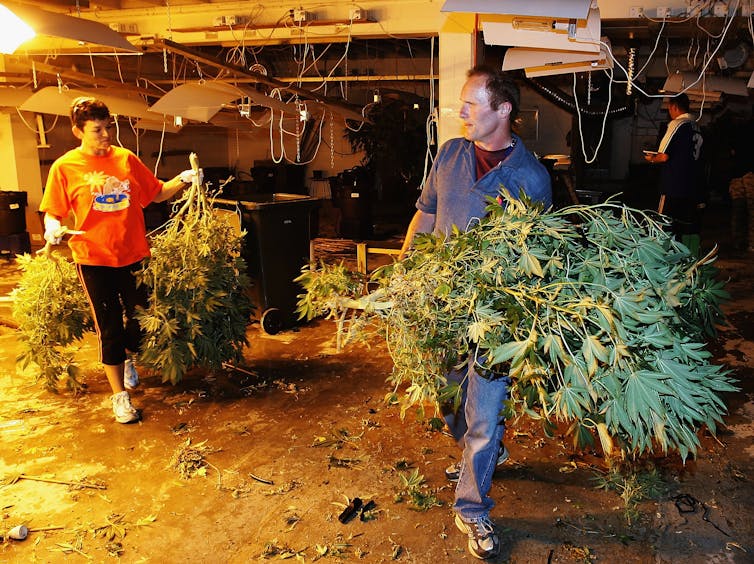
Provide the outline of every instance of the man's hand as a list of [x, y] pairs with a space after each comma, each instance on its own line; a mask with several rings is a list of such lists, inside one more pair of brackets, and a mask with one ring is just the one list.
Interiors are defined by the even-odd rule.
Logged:
[[[180, 181], [186, 184], [192, 184], [197, 175], [193, 169], [189, 169], [182, 171], [179, 175]], [[199, 168], [198, 171], [198, 184], [203, 184], [203, 169]]]
[[62, 226], [60, 221], [53, 217], [45, 216], [44, 221], [45, 228], [44, 239], [49, 243], [53, 245], [59, 245], [64, 234], [65, 230]]

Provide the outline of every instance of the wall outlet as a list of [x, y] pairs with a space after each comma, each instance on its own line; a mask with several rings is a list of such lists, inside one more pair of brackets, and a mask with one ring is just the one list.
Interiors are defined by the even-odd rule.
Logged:
[[744, 0], [741, 4], [741, 16], [744, 17], [751, 17], [754, 12], [754, 5], [750, 4], [748, 0]]
[[246, 16], [242, 15], [229, 15], [225, 17], [225, 25], [230, 26], [236, 26], [245, 25], [250, 19]]
[[713, 15], [716, 17], [726, 17], [728, 13], [728, 5], [724, 2], [716, 2], [713, 7]]
[[312, 18], [310, 13], [306, 11], [302, 8], [298, 8], [293, 10], [292, 18], [294, 22], [299, 23], [303, 23], [311, 20]]
[[629, 10], [629, 17], [634, 18], [639, 18], [642, 16], [643, 12], [643, 8], [639, 6], [631, 6]]
[[119, 33], [124, 34], [138, 35], [138, 28], [137, 24], [133, 23], [110, 23], [109, 26], [111, 29]]
[[349, 20], [354, 21], [363, 21], [367, 19], [367, 13], [365, 9], [359, 8], [350, 8], [349, 16]]
[[658, 6], [656, 10], [656, 17], [662, 19], [671, 17], [671, 10], [669, 7], [663, 6]]

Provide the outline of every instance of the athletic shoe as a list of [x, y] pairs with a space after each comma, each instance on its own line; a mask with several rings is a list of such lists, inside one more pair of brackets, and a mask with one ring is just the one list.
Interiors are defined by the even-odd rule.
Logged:
[[124, 365], [124, 386], [127, 390], [131, 390], [135, 388], [139, 385], [139, 377], [135, 367], [132, 360], [126, 359]]
[[130, 401], [129, 395], [127, 391], [123, 391], [113, 395], [111, 399], [116, 422], [125, 424], [138, 421], [140, 417], [136, 409], [134, 409]]
[[[451, 482], [457, 482], [460, 474], [461, 462], [459, 461], [448, 466], [445, 470], [446, 479]], [[505, 445], [501, 443], [498, 454], [496, 465], [499, 466], [506, 462], [509, 458], [509, 453]]]
[[466, 533], [468, 537], [468, 551], [475, 557], [481, 559], [489, 559], [498, 556], [500, 552], [500, 541], [494, 523], [486, 516], [472, 522], [466, 522], [457, 513], [455, 516], [455, 524], [460, 531]]

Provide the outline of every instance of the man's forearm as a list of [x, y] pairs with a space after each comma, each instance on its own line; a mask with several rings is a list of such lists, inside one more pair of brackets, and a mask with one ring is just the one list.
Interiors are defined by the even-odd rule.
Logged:
[[417, 210], [408, 227], [399, 258], [404, 258], [407, 252], [411, 249], [415, 235], [419, 233], [428, 233], [432, 231], [434, 227], [435, 218], [435, 214], [430, 214]]

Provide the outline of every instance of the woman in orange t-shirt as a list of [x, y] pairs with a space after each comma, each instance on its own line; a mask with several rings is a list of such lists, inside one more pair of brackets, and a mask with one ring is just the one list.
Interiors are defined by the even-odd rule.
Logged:
[[73, 213], [75, 234], [71, 237], [69, 244], [76, 267], [93, 312], [102, 363], [112, 391], [113, 412], [118, 423], [129, 423], [139, 420], [140, 414], [133, 407], [127, 390], [138, 385], [138, 376], [127, 354], [139, 352], [141, 331], [134, 315], [137, 307], [148, 306], [148, 296], [145, 288], [136, 286], [134, 272], [139, 269], [142, 260], [150, 255], [142, 209], [150, 203], [167, 200], [195, 179], [195, 172], [188, 169], [167, 182], [160, 181], [131, 151], [110, 144], [110, 111], [104, 103], [94, 98], [82, 97], [73, 101], [70, 114], [73, 134], [81, 142], [80, 146], [67, 152], [55, 161], [50, 170], [40, 208], [45, 214], [45, 239], [51, 244], [59, 244], [66, 230], [61, 225], [61, 220]]

